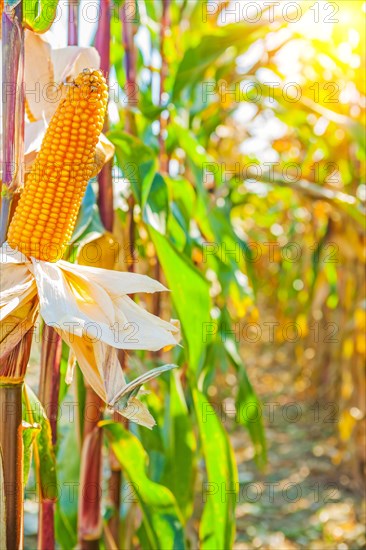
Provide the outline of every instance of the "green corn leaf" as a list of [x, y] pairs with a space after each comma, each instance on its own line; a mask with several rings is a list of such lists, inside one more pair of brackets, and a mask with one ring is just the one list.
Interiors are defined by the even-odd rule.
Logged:
[[68, 392], [69, 386], [65, 381], [69, 358], [70, 353], [70, 349], [64, 341], [62, 341], [62, 347], [60, 367], [60, 376], [59, 399], [59, 403], [62, 403]]
[[156, 173], [157, 163], [155, 152], [138, 138], [120, 130], [116, 130], [108, 133], [108, 137], [115, 146], [117, 162], [123, 173], [123, 176], [129, 180], [137, 203], [141, 203], [147, 198], [143, 196], [143, 188], [149, 190]]
[[176, 77], [173, 90], [173, 97], [176, 101], [184, 89], [191, 88], [201, 80], [203, 79], [206, 71], [228, 48], [236, 48], [231, 55], [233, 60], [238, 53], [247, 49], [250, 43], [249, 37], [254, 40], [254, 32], [259, 38], [260, 33], [265, 31], [266, 27], [260, 22], [255, 24], [251, 23], [242, 22], [229, 25], [219, 28], [215, 34], [207, 35], [202, 36], [198, 44], [187, 49], [177, 71]]
[[180, 378], [178, 372], [172, 372], [170, 378], [169, 391], [166, 396], [166, 445], [167, 463], [164, 474], [163, 483], [171, 490], [175, 497], [186, 521], [192, 516], [193, 506], [193, 489], [195, 474], [195, 463], [196, 442], [193, 430], [192, 420], [189, 414]]
[[35, 423], [31, 424], [23, 421], [23, 475], [24, 485], [26, 485], [28, 480], [31, 465], [32, 457], [32, 449], [34, 441], [40, 430], [40, 426]]
[[57, 455], [58, 463], [63, 465], [58, 472], [58, 480], [60, 488], [60, 494], [56, 505], [55, 522], [55, 529], [56, 539], [58, 543], [64, 550], [68, 550], [75, 547], [77, 543], [77, 525], [78, 503], [79, 473], [80, 475], [80, 452], [76, 435], [77, 430], [75, 425], [76, 419], [73, 420], [75, 421], [68, 426], [62, 426], [59, 433], [59, 445]]
[[169, 287], [172, 292], [172, 298], [182, 326], [183, 335], [188, 349], [190, 368], [193, 372], [197, 370], [204, 354], [206, 345], [203, 341], [202, 334], [204, 323], [210, 321], [211, 300], [209, 294], [209, 283], [194, 266], [189, 259], [183, 256], [170, 242], [151, 227], [149, 227], [150, 234], [155, 247]]
[[58, 0], [23, 0], [23, 22], [25, 26], [34, 32], [43, 33], [47, 31], [51, 26], [56, 16], [57, 12]]
[[253, 443], [255, 452], [255, 458], [257, 465], [261, 467], [266, 464], [267, 458], [266, 441], [261, 411], [261, 404], [249, 380], [233, 339], [225, 338], [225, 342], [224, 347], [229, 359], [236, 369], [238, 377], [238, 392], [236, 400], [236, 407], [239, 420], [247, 429]]
[[238, 477], [234, 454], [228, 437], [212, 406], [204, 395], [194, 387], [192, 392], [201, 441], [207, 472], [207, 480], [202, 487], [202, 495], [205, 505], [200, 527], [200, 546], [201, 550], [224, 549], [231, 549], [233, 544], [235, 533], [235, 510], [238, 488]]
[[143, 216], [145, 221], [160, 233], [164, 235], [166, 231], [168, 214], [169, 212], [169, 204], [168, 189], [163, 177], [159, 174], [154, 174], [156, 175], [146, 191], [143, 187]]
[[95, 182], [91, 179], [88, 183], [87, 187], [81, 206], [71, 240], [71, 244], [81, 240], [90, 232], [98, 232], [99, 234], [103, 234], [105, 230], [101, 222], [97, 204], [97, 198], [93, 186]]
[[124, 429], [122, 425], [109, 421], [105, 421], [100, 423], [108, 437], [111, 446], [126, 475], [134, 488], [135, 494], [143, 513], [143, 520], [146, 536], [149, 542], [149, 547], [153, 549], [172, 548], [180, 550], [185, 548], [184, 533], [182, 525], [183, 521], [176, 501], [169, 489], [150, 480], [146, 474], [147, 455], [140, 442], [134, 435]]
[[40, 429], [38, 434], [34, 440], [34, 448], [37, 453], [39, 466], [39, 471], [36, 473], [40, 483], [41, 499], [55, 500], [58, 495], [56, 469], [56, 461], [52, 441], [51, 426], [44, 409], [37, 397], [28, 385], [24, 391], [26, 396], [25, 400], [26, 404], [24, 414], [26, 422], [32, 425], [35, 423], [39, 425]]

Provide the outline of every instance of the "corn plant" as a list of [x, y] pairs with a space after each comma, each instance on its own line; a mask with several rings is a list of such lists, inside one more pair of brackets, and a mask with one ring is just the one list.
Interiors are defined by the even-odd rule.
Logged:
[[[270, 89], [261, 69], [269, 69], [287, 83], [286, 65], [281, 57], [293, 40], [304, 40], [307, 47], [321, 47], [292, 27], [280, 9], [257, 22], [229, 21], [229, 2], [170, 0], [101, 0], [91, 46], [82, 47], [86, 0], [67, 3], [7, 0], [2, 8], [3, 94], [1, 232], [0, 450], [0, 548], [103, 548], [224, 549], [233, 547], [239, 483], [227, 403], [234, 407], [241, 435], [259, 469], [266, 465], [266, 443], [259, 401], [248, 376], [244, 359], [251, 341], [243, 343], [236, 326], [257, 324], [265, 300], [282, 323], [296, 321], [301, 327], [318, 307], [330, 323], [335, 312], [357, 326], [356, 350], [357, 366], [364, 351], [359, 338], [364, 326], [361, 285], [362, 253], [352, 256], [344, 285], [349, 285], [356, 262], [358, 287], [342, 295], [337, 286], [344, 275], [322, 260], [327, 245], [343, 235], [338, 224], [344, 224], [353, 243], [361, 239], [364, 210], [357, 194], [364, 160], [360, 114], [334, 113], [325, 103], [326, 93], [312, 101], [316, 89], [307, 81], [301, 103], [289, 106], [277, 87]], [[255, 171], [263, 162], [262, 151], [248, 152], [243, 148], [271, 116], [281, 125], [281, 137], [266, 136], [266, 150], [289, 163], [301, 164], [302, 179], [289, 181], [282, 171]], [[274, 236], [283, 242], [281, 227], [307, 244], [311, 236], [319, 245], [295, 265], [264, 248]], [[342, 358], [351, 347], [349, 333], [342, 333], [342, 355], [332, 357], [326, 369], [314, 364], [311, 371], [317, 387], [349, 395], [337, 386], [342, 372]], [[35, 492], [38, 506], [38, 541], [23, 541], [23, 500]], [[348, 153], [337, 188], [318, 180], [319, 172], [335, 162], [345, 142]], [[343, 411], [342, 442], [361, 438], [362, 426], [349, 418], [356, 405], [349, 396]], [[291, 348], [291, 359], [302, 374], [307, 367], [305, 346]], [[45, 32], [61, 33], [68, 47], [55, 48]], [[328, 120], [327, 140], [312, 130], [317, 121]], [[46, 99], [33, 93], [39, 85], [57, 92]], [[348, 66], [333, 79], [353, 79]], [[353, 365], [352, 384], [364, 379]], [[362, 462], [356, 450], [352, 451], [356, 470]], [[327, 142], [342, 140], [333, 153]], [[253, 97], [253, 84], [261, 89], [261, 97]], [[67, 23], [56, 15], [66, 9]], [[320, 156], [324, 165], [313, 166]]]

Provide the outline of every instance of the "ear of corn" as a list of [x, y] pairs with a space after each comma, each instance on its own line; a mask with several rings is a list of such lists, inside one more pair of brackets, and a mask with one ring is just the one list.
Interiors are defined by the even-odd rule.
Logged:
[[106, 83], [101, 71], [85, 71], [76, 78], [69, 89], [66, 97], [60, 104], [51, 120], [43, 140], [41, 148], [28, 176], [25, 186], [8, 231], [8, 242], [11, 247], [17, 249], [26, 256], [53, 262], [61, 258], [70, 240], [86, 186], [93, 172], [94, 157], [98, 139], [103, 127], [108, 95]]

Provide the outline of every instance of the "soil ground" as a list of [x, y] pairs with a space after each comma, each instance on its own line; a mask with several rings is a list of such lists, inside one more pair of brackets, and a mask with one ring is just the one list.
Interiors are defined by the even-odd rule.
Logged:
[[290, 550], [294, 549], [333, 550], [353, 550], [366, 548], [365, 534], [366, 512], [363, 489], [359, 481], [355, 481], [344, 467], [339, 465], [336, 430], [337, 416], [336, 404], [304, 401], [294, 388], [293, 374], [294, 370], [288, 363], [288, 353], [280, 351], [274, 356], [270, 353], [249, 357], [247, 362], [249, 375], [262, 402], [261, 411], [265, 423], [268, 449], [268, 463], [263, 471], [259, 471], [252, 458], [252, 447], [246, 435], [247, 446], [243, 445], [243, 431], [236, 427], [231, 435], [239, 468], [240, 498], [237, 508], [237, 534], [234, 550], [258, 549]]

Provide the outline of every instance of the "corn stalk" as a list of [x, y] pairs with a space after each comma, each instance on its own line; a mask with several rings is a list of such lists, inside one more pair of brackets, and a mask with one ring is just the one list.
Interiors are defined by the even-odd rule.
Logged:
[[[4, 494], [5, 500], [6, 534], [6, 549], [17, 550], [23, 546], [23, 470], [22, 409], [22, 393], [24, 376], [30, 353], [32, 334], [32, 330], [24, 334], [17, 345], [7, 357], [3, 359], [0, 368], [0, 451], [3, 463]], [[11, 214], [14, 195], [23, 182], [24, 122], [24, 92], [23, 88], [24, 70], [24, 36], [22, 26], [22, 6], [18, 5], [14, 10], [2, 13], [2, 32], [3, 48], [2, 71], [4, 84], [2, 103], [3, 112], [2, 151], [3, 180], [0, 222], [0, 238], [1, 244], [5, 241]]]
[[69, 0], [68, 11], [68, 46], [74, 46], [78, 44], [78, 16], [79, 0]]
[[102, 493], [101, 486], [102, 464], [102, 447], [103, 441], [102, 434], [102, 430], [98, 425], [103, 416], [104, 404], [101, 399], [97, 396], [91, 387], [87, 387], [86, 394], [85, 411], [87, 411], [84, 420], [84, 427], [80, 474], [79, 508], [78, 513], [78, 530], [80, 542], [80, 546], [82, 550], [98, 550], [102, 531], [101, 503]]
[[[162, 106], [164, 102], [164, 95], [165, 81], [168, 69], [168, 62], [165, 53], [165, 41], [170, 22], [170, 13], [169, 15], [170, 0], [162, 0], [163, 7], [160, 29], [160, 55], [161, 59], [160, 78], [159, 101], [160, 106]], [[163, 111], [160, 115], [159, 151], [159, 157], [160, 171], [165, 174], [169, 174], [169, 159], [167, 155], [165, 143], [168, 119]], [[156, 316], [160, 316], [161, 310], [161, 298], [160, 293], [156, 293], [153, 298], [153, 311]], [[160, 280], [161, 276], [161, 268], [158, 258], [156, 258], [155, 271], [154, 276], [156, 280]], [[161, 353], [157, 352], [155, 356], [159, 357]]]
[[[122, 38], [125, 55], [126, 88], [127, 98], [127, 104], [125, 126], [125, 131], [135, 136], [137, 133], [136, 123], [133, 108], [136, 103], [135, 94], [137, 89], [136, 78], [136, 51], [134, 43], [134, 35], [136, 31], [135, 26], [131, 20], [131, 13], [129, 13], [132, 4], [124, 3], [121, 9], [122, 29]], [[134, 205], [135, 205], [132, 191], [129, 200], [129, 227], [128, 231], [129, 241], [129, 258], [132, 260], [128, 267], [129, 272], [134, 272], [135, 236]]]
[[[121, 9], [121, 17], [123, 24], [123, 32], [122, 36], [125, 53], [126, 81], [128, 104], [125, 127], [128, 132], [136, 135], [136, 124], [132, 108], [134, 103], [133, 94], [136, 88], [136, 53], [134, 43], [135, 28], [130, 20], [130, 15], [127, 10], [129, 6], [124, 4]], [[106, 536], [117, 548], [120, 544], [119, 538], [120, 524], [119, 515], [121, 500], [121, 490], [123, 477], [121, 467], [113, 452], [110, 451], [109, 459], [111, 472], [108, 489], [109, 495], [109, 500], [112, 505], [113, 513], [105, 530]], [[113, 227], [114, 212], [113, 207], [112, 163], [108, 163], [98, 176], [99, 190], [99, 206], [102, 221], [107, 230], [112, 231]], [[110, 1], [103, 11], [98, 27], [95, 43], [101, 57], [101, 69], [108, 74], [110, 69], [110, 12]], [[134, 257], [135, 239], [135, 225], [133, 212], [134, 206], [134, 200], [132, 194], [129, 200], [129, 218], [128, 227], [130, 258]], [[122, 368], [126, 370], [126, 353], [119, 349], [118, 356]], [[128, 429], [128, 421], [115, 414], [114, 420], [122, 423]], [[133, 260], [127, 267], [129, 271], [134, 272], [134, 265]], [[108, 119], [106, 125], [108, 130]]]
[[22, 390], [23, 384], [12, 384], [6, 385], [1, 382], [0, 389], [0, 408], [1, 412], [0, 423], [0, 443], [3, 456], [4, 484], [6, 512], [6, 542], [8, 550], [21, 548], [23, 537], [23, 486], [22, 482], [23, 470], [22, 418], [21, 402], [22, 398]]
[[[52, 327], [44, 325], [42, 336], [41, 363], [40, 370], [39, 397], [40, 401], [47, 410], [52, 432], [52, 443], [55, 447], [57, 440], [57, 425], [58, 401], [60, 378], [60, 367], [62, 347], [62, 342], [60, 337]], [[42, 492], [40, 491], [39, 523], [38, 548], [41, 550], [50, 550], [55, 547], [54, 526], [54, 519], [55, 501], [42, 498]]]
[[[112, 159], [104, 166], [98, 176], [98, 184], [99, 188], [98, 201], [99, 210], [102, 222], [105, 228], [111, 232], [113, 228], [114, 211], [113, 206], [112, 164]], [[95, 39], [95, 46], [100, 54], [101, 62], [100, 67], [108, 82], [110, 67], [110, 0], [105, 0], [101, 14]], [[108, 131], [109, 127], [107, 115], [105, 122], [104, 133]]]

